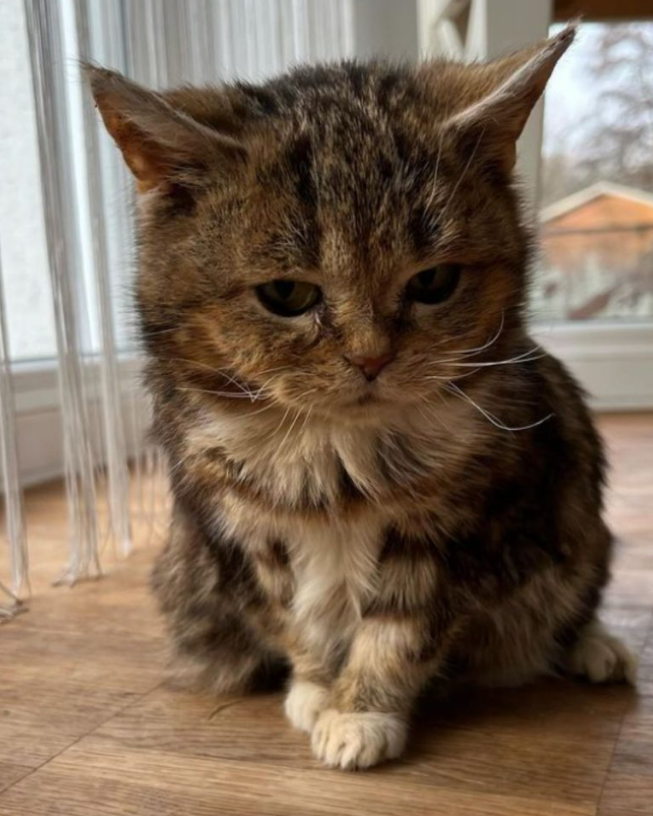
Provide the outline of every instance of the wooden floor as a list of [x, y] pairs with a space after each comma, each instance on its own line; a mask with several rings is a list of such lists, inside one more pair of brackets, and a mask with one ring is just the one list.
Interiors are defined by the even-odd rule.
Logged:
[[65, 506], [57, 484], [31, 493], [27, 499], [35, 577], [30, 611], [0, 629], [0, 816], [94, 816], [98, 814], [152, 816], [361, 814], [475, 816], [635, 816], [653, 813], [653, 416], [607, 416], [600, 421], [612, 453], [613, 473], [608, 516], [621, 541], [615, 565], [615, 578], [606, 600], [605, 617], [642, 657], [639, 691], [618, 687], [597, 688], [554, 680], [523, 689], [459, 692], [452, 700], [431, 702], [419, 712], [412, 741], [404, 760], [355, 775], [323, 769], [312, 759], [306, 738], [290, 729], [282, 714], [280, 693], [218, 700], [172, 692], [162, 682], [163, 650], [161, 624], [147, 589], [147, 576], [157, 543], [142, 541], [128, 562], [109, 562], [110, 574], [100, 581], [81, 584], [73, 589], [49, 587], [65, 554]]

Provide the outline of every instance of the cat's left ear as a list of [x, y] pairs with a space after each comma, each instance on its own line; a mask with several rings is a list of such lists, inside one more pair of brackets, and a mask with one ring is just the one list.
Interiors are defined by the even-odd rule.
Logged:
[[497, 160], [506, 171], [512, 171], [516, 160], [516, 143], [535, 105], [542, 94], [557, 62], [569, 47], [575, 36], [577, 24], [572, 23], [554, 37], [510, 55], [487, 63], [481, 70], [481, 79], [489, 89], [482, 97], [451, 117], [445, 125], [456, 137], [464, 139], [469, 148], [478, 151], [481, 158]]

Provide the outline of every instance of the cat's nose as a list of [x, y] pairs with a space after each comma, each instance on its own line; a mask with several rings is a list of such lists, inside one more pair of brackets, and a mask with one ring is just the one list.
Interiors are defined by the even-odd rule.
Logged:
[[374, 380], [385, 366], [393, 360], [395, 355], [391, 351], [383, 354], [374, 356], [368, 355], [345, 355], [347, 360], [353, 365], [360, 368], [368, 381]]

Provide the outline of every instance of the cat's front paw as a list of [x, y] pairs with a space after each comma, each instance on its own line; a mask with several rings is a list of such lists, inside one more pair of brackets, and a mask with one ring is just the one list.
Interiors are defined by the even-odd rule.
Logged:
[[407, 726], [406, 719], [399, 715], [375, 712], [355, 713], [343, 713], [333, 709], [327, 709], [320, 716], [313, 730], [312, 737], [312, 748], [315, 756], [329, 766], [352, 770], [370, 767], [383, 761], [401, 756], [406, 742]]
[[600, 622], [593, 622], [585, 628], [571, 652], [568, 658], [568, 668], [574, 675], [586, 677], [591, 683], [626, 682], [632, 685], [636, 684], [638, 661], [636, 656], [617, 638], [609, 634]]
[[284, 706], [285, 714], [295, 728], [310, 734], [320, 714], [327, 708], [329, 701], [329, 692], [326, 687], [309, 681], [301, 680], [294, 680], [286, 697]]

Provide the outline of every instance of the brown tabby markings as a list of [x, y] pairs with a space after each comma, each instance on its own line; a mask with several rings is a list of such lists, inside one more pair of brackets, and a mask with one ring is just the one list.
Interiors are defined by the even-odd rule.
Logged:
[[[241, 85], [153, 94], [110, 72], [89, 68], [97, 105], [138, 181], [140, 192], [140, 269], [138, 296], [158, 438], [168, 455], [175, 506], [170, 539], [155, 568], [154, 587], [170, 627], [178, 673], [185, 682], [222, 692], [242, 689], [270, 667], [289, 660], [293, 677], [285, 708], [294, 725], [312, 733], [313, 750], [329, 765], [363, 768], [402, 752], [409, 708], [432, 677], [517, 682], [563, 667], [596, 680], [633, 678], [633, 660], [594, 621], [607, 573], [611, 538], [601, 519], [604, 457], [578, 388], [560, 363], [535, 349], [523, 326], [531, 240], [511, 178], [516, 138], [574, 30], [569, 29], [550, 41], [491, 63], [464, 66], [441, 59], [416, 68], [354, 63], [300, 69], [260, 87]], [[290, 319], [271, 314], [257, 300], [254, 287], [281, 278], [320, 286], [324, 297], [310, 312]], [[410, 302], [405, 286], [415, 273], [445, 263], [461, 267], [460, 283], [448, 301], [432, 307]], [[371, 383], [349, 359], [391, 356], [392, 360]]]

